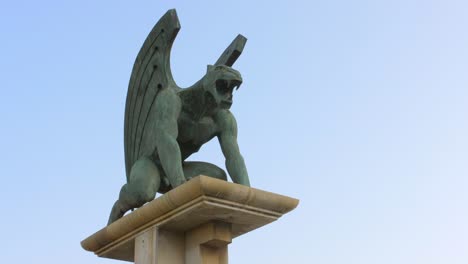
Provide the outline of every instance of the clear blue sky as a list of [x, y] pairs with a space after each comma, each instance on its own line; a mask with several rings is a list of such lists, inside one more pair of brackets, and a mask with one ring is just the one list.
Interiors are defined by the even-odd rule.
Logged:
[[[411, 264], [467, 264], [468, 257], [468, 3], [460, 0], [324, 1], [120, 1], [15, 1], [0, 2], [0, 71], [1, 75], [0, 114], [0, 162], [2, 169], [0, 241], [1, 263], [119, 263], [99, 258], [80, 248], [80, 241], [103, 226], [121, 185], [125, 182], [123, 143], [123, 114], [128, 81], [134, 60], [151, 27], [169, 8], [176, 8], [182, 25], [172, 51], [172, 66], [175, 80], [183, 88], [197, 81], [238, 33], [249, 38], [245, 50], [235, 66], [243, 74], [244, 84], [235, 96], [232, 110], [238, 119], [240, 146], [248, 167], [252, 185], [258, 188], [299, 198], [301, 202], [297, 209], [277, 222], [235, 240], [230, 247], [230, 263]], [[223, 158], [217, 144], [209, 144], [192, 158], [223, 165]]]

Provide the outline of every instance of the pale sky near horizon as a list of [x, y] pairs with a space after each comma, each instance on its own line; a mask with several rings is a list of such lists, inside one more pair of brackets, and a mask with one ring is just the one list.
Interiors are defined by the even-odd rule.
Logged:
[[[190, 86], [203, 75], [207, 64], [213, 63], [239, 32], [248, 38], [244, 52], [234, 66], [243, 74], [244, 84], [235, 94], [232, 111], [238, 119], [240, 147], [246, 161], [252, 186], [301, 199], [297, 209], [276, 222], [236, 239], [230, 247], [230, 263], [409, 264], [468, 264], [468, 2], [459, 0], [329, 1], [121, 1], [23, 1], [0, 1], [0, 72], [2, 76], [0, 102], [0, 161], [3, 183], [0, 199], [3, 203], [0, 223], [2, 263], [120, 263], [113, 260], [99, 258], [81, 248], [80, 241], [104, 226], [121, 185], [125, 182], [123, 143], [123, 118], [128, 81], [135, 58], [150, 29], [168, 9], [176, 8], [182, 26], [172, 50], [171, 64], [174, 78], [181, 87]], [[204, 147], [190, 159], [208, 161], [225, 167], [217, 141]]]

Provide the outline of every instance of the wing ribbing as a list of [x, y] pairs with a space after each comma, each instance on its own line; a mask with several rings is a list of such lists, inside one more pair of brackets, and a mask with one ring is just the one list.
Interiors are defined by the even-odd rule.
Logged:
[[129, 177], [131, 167], [136, 160], [143, 154], [139, 149], [142, 144], [151, 144], [151, 142], [146, 142], [145, 137], [146, 122], [148, 122], [148, 117], [154, 108], [153, 103], [160, 89], [167, 87], [178, 89], [173, 79], [170, 67], [170, 53], [173, 42], [180, 28], [180, 24], [175, 10], [173, 9], [167, 12], [158, 22], [153, 28], [141, 48], [134, 64], [129, 84], [126, 103], [125, 115], [124, 138], [125, 157], [127, 181]]

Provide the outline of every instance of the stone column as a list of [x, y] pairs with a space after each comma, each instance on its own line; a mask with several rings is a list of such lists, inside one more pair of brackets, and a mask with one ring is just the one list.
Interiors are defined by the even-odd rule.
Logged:
[[199, 176], [161, 196], [149, 203], [95, 233], [81, 242], [83, 248], [102, 257], [128, 261], [138, 264], [228, 264], [228, 246], [234, 238], [274, 221], [297, 206], [298, 200], [288, 197], [204, 176]]

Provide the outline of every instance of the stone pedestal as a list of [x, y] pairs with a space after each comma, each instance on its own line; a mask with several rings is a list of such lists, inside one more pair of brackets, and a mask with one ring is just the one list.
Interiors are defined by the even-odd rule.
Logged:
[[103, 257], [134, 262], [138, 264], [228, 264], [228, 246], [234, 238], [274, 221], [297, 206], [298, 200], [284, 196], [204, 176], [199, 176], [161, 196], [149, 203], [95, 233], [81, 242], [83, 248]]

